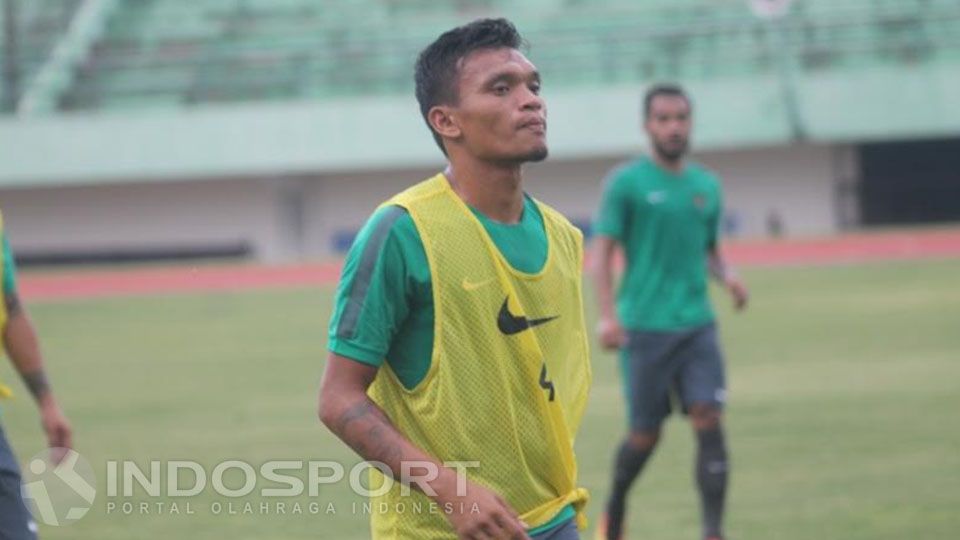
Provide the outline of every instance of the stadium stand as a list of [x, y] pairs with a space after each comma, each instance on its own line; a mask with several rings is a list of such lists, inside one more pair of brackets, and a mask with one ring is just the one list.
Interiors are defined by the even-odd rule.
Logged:
[[19, 99], [25, 82], [31, 80], [50, 55], [54, 47], [73, 19], [81, 0], [34, 0], [30, 2], [18, 3], [5, 3], [0, 10], [0, 27], [3, 37], [0, 41], [0, 57], [4, 60], [3, 81], [3, 111], [11, 111]]
[[[443, 158], [424, 129], [412, 96], [412, 68], [417, 51], [443, 30], [477, 17], [505, 15], [514, 20], [531, 45], [528, 54], [543, 74], [551, 115], [551, 160], [531, 168], [532, 191], [543, 189], [565, 214], [584, 225], [595, 208], [602, 174], [646, 143], [636, 125], [637, 95], [652, 81], [668, 79], [683, 83], [696, 99], [697, 156], [721, 173], [730, 190], [729, 231], [740, 236], [763, 235], [770, 215], [776, 214], [790, 235], [827, 234], [854, 227], [956, 220], [960, 214], [943, 201], [956, 200], [960, 117], [960, 1], [949, 0], [794, 0], [784, 18], [759, 17], [751, 8], [777, 6], [786, 0], [167, 0], [0, 0], [4, 111], [0, 118], [0, 197], [11, 222], [28, 232], [16, 235], [19, 256], [49, 262], [191, 258], [201, 254], [279, 261], [343, 251], [373, 205], [411, 180], [434, 172]], [[58, 224], [68, 219], [69, 236]]]
[[[467, 1], [331, 0], [124, 0], [110, 14], [105, 31], [77, 66], [73, 83], [59, 95], [60, 109], [72, 110], [177, 107], [199, 103], [305, 99], [361, 95], [387, 95], [410, 91], [413, 56], [433, 35], [467, 18], [497, 13], [506, 3], [500, 0]], [[911, 64], [960, 60], [960, 5], [954, 0], [798, 0], [787, 18], [773, 24], [751, 15], [748, 2], [725, 0], [658, 0], [653, 2], [552, 0], [536, 0], [510, 12], [533, 46], [531, 56], [552, 84], [576, 86], [634, 82], [658, 78], [709, 79], [775, 71], [783, 59], [806, 71], [851, 70], [886, 64]], [[23, 51], [24, 79], [42, 58], [78, 0], [43, 0], [59, 7], [21, 27], [44, 27], [47, 31], [33, 33]], [[778, 32], [767, 31], [776, 23]]]

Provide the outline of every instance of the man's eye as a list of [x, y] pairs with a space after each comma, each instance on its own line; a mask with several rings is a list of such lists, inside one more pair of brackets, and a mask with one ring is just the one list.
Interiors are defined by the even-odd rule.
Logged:
[[539, 94], [541, 90], [541, 84], [539, 83], [533, 83], [530, 85], [530, 89], [532, 93], [539, 95]]
[[493, 92], [497, 95], [506, 95], [509, 91], [509, 86], [504, 84], [500, 84], [493, 87]]

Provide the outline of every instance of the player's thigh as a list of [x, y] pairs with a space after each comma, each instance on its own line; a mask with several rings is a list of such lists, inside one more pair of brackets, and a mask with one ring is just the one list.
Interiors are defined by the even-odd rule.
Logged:
[[716, 325], [712, 323], [694, 330], [690, 333], [676, 352], [680, 366], [677, 379], [677, 391], [685, 411], [689, 412], [694, 405], [710, 407], [722, 411], [726, 400], [726, 378], [724, 358], [720, 347]]
[[580, 540], [580, 536], [576, 526], [575, 521], [571, 519], [560, 526], [540, 534], [535, 535], [531, 537], [531, 540]]
[[15, 457], [0, 428], [0, 539], [9, 540], [36, 540], [36, 525], [27, 509], [22, 496], [20, 471]]
[[655, 431], [670, 412], [670, 387], [675, 375], [676, 364], [672, 360], [671, 355], [676, 343], [676, 336], [669, 332], [628, 331], [626, 345], [621, 353], [621, 367], [624, 377], [624, 383], [631, 431], [642, 432]]

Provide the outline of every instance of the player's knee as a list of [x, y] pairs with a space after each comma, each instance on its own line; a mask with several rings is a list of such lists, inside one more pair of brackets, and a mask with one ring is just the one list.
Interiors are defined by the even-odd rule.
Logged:
[[722, 413], [721, 409], [714, 404], [708, 403], [694, 403], [689, 408], [689, 416], [694, 429], [698, 431], [705, 430], [719, 429], [721, 426]]
[[627, 443], [632, 449], [640, 451], [648, 451], [653, 449], [659, 441], [660, 435], [659, 429], [655, 430], [638, 432], [639, 431], [634, 431], [629, 434], [627, 439]]

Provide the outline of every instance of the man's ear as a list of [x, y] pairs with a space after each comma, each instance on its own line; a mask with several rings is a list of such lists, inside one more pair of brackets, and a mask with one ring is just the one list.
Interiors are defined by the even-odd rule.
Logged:
[[433, 107], [428, 111], [427, 118], [430, 125], [442, 138], [449, 139], [457, 139], [463, 134], [457, 121], [456, 114], [450, 106], [439, 105]]

